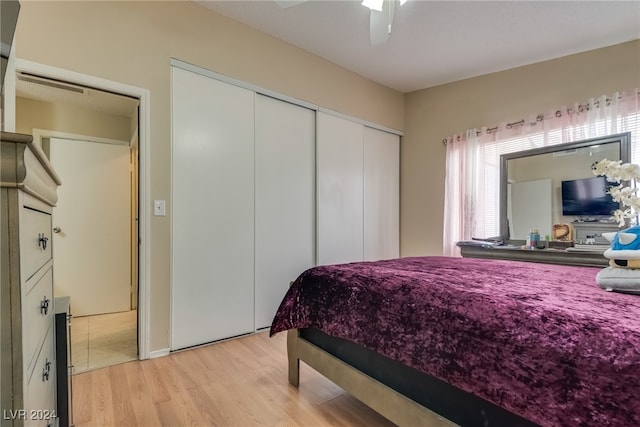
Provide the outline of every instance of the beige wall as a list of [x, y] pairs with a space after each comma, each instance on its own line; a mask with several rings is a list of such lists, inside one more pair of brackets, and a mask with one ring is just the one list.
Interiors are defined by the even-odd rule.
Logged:
[[17, 97], [16, 102], [16, 132], [32, 134], [33, 129], [42, 129], [110, 139], [129, 142], [135, 128], [131, 129], [131, 118], [104, 113], [95, 112], [58, 103], [52, 103]]
[[404, 95], [370, 81], [320, 58], [209, 11], [190, 1], [131, 2], [88, 2], [24, 1], [22, 5], [16, 35], [16, 56], [22, 59], [91, 75], [150, 90], [151, 138], [150, 148], [151, 199], [166, 199], [168, 203], [168, 217], [151, 217], [150, 315], [151, 319], [150, 351], [169, 347], [170, 285], [170, 58], [175, 58], [290, 96], [391, 128], [402, 129], [404, 122]]
[[441, 141], [448, 136], [473, 128], [513, 121], [554, 108], [606, 94], [640, 87], [640, 40], [606, 48], [417, 91], [406, 95], [405, 114], [405, 132], [401, 147], [401, 255], [405, 256], [442, 254], [442, 238], [445, 168], [445, 148]]

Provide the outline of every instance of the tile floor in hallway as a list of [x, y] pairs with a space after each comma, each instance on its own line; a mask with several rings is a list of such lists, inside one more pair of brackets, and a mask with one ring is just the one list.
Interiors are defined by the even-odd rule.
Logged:
[[72, 317], [71, 324], [71, 347], [73, 370], [76, 374], [137, 359], [137, 310], [132, 310], [127, 312], [78, 317]]

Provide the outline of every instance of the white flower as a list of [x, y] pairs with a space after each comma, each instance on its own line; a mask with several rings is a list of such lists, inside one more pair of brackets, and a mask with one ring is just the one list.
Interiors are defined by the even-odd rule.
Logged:
[[595, 175], [606, 176], [612, 181], [619, 181], [619, 171], [622, 161], [612, 161], [604, 159], [595, 164], [593, 167], [593, 172]]
[[625, 181], [629, 181], [635, 179], [640, 178], [640, 166], [635, 164], [627, 163], [620, 165], [620, 175], [621, 179]]
[[625, 226], [626, 220], [626, 218], [623, 211], [619, 210], [617, 210], [613, 212], [613, 216], [615, 221], [618, 222], [619, 226], [620, 227], [621, 227]]
[[631, 206], [631, 201], [638, 198], [634, 196], [635, 190], [634, 188], [621, 186], [619, 186], [610, 188], [609, 192], [614, 200], [614, 201], [619, 202], [626, 206]]
[[[619, 184], [610, 188], [608, 192], [612, 196], [613, 200], [621, 204], [621, 208], [617, 210], [613, 213], [614, 219], [618, 222], [620, 227], [625, 226], [626, 222], [630, 219], [634, 221], [640, 211], [640, 198], [636, 194], [635, 181], [640, 179], [640, 166], [632, 163], [622, 163], [622, 161], [612, 161], [604, 159], [594, 164], [592, 168], [594, 175], [605, 176], [609, 182], [617, 182]], [[627, 183], [621, 183], [622, 180]]]

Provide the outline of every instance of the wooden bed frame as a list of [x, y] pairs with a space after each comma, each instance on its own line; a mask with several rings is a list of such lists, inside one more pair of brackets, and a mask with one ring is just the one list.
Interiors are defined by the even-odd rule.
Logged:
[[400, 427], [429, 426], [437, 427], [442, 426], [450, 427], [457, 425], [444, 418], [373, 378], [365, 374], [303, 338], [297, 329], [287, 331], [288, 374], [290, 383], [295, 387], [299, 387], [299, 375], [300, 361], [304, 362], [343, 389]]

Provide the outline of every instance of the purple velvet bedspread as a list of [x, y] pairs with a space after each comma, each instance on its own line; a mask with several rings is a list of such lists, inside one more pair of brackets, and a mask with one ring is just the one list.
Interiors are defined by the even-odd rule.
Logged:
[[330, 335], [347, 339], [447, 382], [544, 426], [640, 426], [640, 297], [603, 291], [594, 281], [599, 268], [563, 266], [510, 261], [439, 257], [417, 257], [392, 260], [315, 267], [301, 274], [285, 296], [271, 326], [271, 334], [293, 328], [313, 327]]

